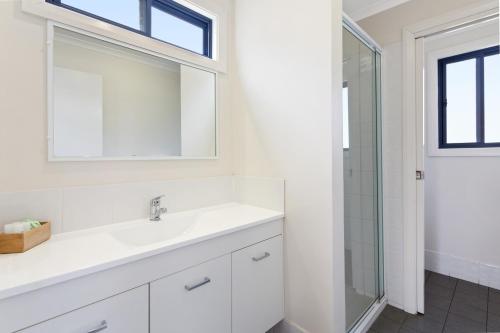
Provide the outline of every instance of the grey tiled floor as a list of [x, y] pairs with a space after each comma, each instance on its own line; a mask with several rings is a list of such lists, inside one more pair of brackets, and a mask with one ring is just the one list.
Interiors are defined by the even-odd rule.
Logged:
[[425, 315], [410, 315], [392, 306], [387, 306], [368, 332], [373, 333], [462, 333], [489, 332], [500, 332], [500, 291], [490, 288], [427, 271], [426, 275], [425, 296]]

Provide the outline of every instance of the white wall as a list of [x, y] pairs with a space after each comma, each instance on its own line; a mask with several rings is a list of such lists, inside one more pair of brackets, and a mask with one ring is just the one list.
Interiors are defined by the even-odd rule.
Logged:
[[[47, 162], [47, 124], [45, 70], [46, 64], [46, 20], [21, 12], [21, 1], [15, 1], [0, 1], [0, 37], [4, 46], [4, 52], [0, 52], [1, 75], [0, 90], [0, 192], [68, 186], [119, 183], [224, 175], [232, 174], [233, 168], [232, 112], [229, 107], [230, 100], [231, 74], [221, 74], [218, 81], [220, 152], [218, 160], [167, 161], [75, 162]], [[232, 16], [232, 0], [211, 0], [227, 12], [229, 20]], [[230, 25], [227, 30], [231, 41], [232, 30]]]
[[426, 63], [426, 94], [427, 98], [426, 105], [427, 135], [425, 158], [426, 181], [425, 194], [425, 233], [426, 267], [431, 270], [496, 288], [500, 288], [500, 244], [498, 240], [500, 233], [500, 209], [498, 202], [500, 195], [500, 156], [496, 150], [497, 156], [452, 156], [460, 154], [469, 154], [474, 155], [496, 151], [490, 148], [482, 150], [472, 149], [455, 149], [439, 150], [437, 140], [437, 58], [445, 57], [468, 52], [498, 44], [499, 38], [498, 19], [442, 36], [425, 39]]
[[28, 218], [38, 219], [42, 221], [50, 221], [52, 233], [68, 232], [132, 220], [149, 218], [149, 200], [163, 193], [162, 205], [171, 213], [233, 202], [238, 202], [283, 212], [284, 179], [231, 176], [214, 177], [120, 184], [55, 188], [39, 190], [16, 192], [0, 192], [0, 231], [4, 224]]
[[384, 225], [384, 240], [386, 292], [390, 303], [402, 309], [404, 300], [403, 295], [404, 278], [403, 271], [403, 257], [404, 253], [403, 238], [402, 191], [402, 124], [402, 46], [401, 41], [402, 31], [404, 27], [472, 5], [479, 5], [489, 2], [484, 0], [412, 0], [404, 4], [360, 21], [360, 26], [383, 47], [382, 80], [383, 148]]
[[342, 181], [335, 178], [342, 175], [341, 66], [341, 18], [340, 1], [317, 0], [312, 6], [308, 1], [290, 0], [235, 0], [235, 69], [239, 78], [238, 90], [235, 94], [235, 109], [238, 119], [234, 137], [238, 140], [237, 173], [282, 177], [286, 179], [285, 205], [286, 209], [285, 236], [285, 309], [287, 321], [311, 333], [341, 332], [345, 331], [343, 261], [336, 261], [334, 253], [343, 257], [343, 229], [337, 230], [335, 223], [342, 224], [342, 214], [339, 220], [334, 220], [334, 214], [342, 212], [342, 198], [333, 197], [333, 183], [342, 194]]
[[[476, 282], [480, 282], [480, 264], [495, 266], [500, 279], [500, 244], [499, 240], [500, 230], [500, 208], [499, 204], [500, 192], [500, 157], [436, 157], [425, 159], [427, 173], [425, 198], [426, 210], [426, 266], [431, 269]], [[495, 287], [499, 288], [500, 282], [496, 281]], [[488, 284], [486, 280], [481, 284]]]

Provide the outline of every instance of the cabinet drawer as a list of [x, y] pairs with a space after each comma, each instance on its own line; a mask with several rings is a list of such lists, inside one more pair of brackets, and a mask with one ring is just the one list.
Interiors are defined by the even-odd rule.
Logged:
[[230, 256], [227, 255], [150, 283], [150, 316], [151, 333], [231, 333], [231, 277]]
[[283, 266], [282, 249], [282, 236], [278, 236], [232, 253], [232, 333], [264, 333], [281, 320], [284, 316]]
[[147, 333], [149, 328], [148, 321], [148, 286], [146, 285], [134, 289], [76, 310], [20, 331], [23, 333], [52, 333], [56, 332], [73, 333], [95, 333], [99, 332], [106, 333]]

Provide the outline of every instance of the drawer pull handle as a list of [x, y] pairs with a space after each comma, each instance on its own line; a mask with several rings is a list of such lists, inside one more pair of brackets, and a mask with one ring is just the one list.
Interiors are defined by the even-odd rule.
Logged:
[[95, 328], [88, 331], [87, 333], [96, 333], [104, 330], [108, 328], [107, 322], [104, 320], [103, 320], [98, 327]]
[[265, 252], [262, 256], [258, 257], [252, 257], [252, 260], [256, 262], [260, 261], [270, 256], [270, 253], [269, 252]]
[[185, 285], [185, 289], [188, 291], [190, 291], [202, 286], [206, 284], [211, 282], [211, 279], [207, 277], [205, 277], [204, 280], [196, 284], [190, 285]]

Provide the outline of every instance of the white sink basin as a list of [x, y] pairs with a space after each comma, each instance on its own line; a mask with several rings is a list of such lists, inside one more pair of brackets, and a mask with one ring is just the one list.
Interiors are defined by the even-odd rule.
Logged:
[[111, 236], [124, 244], [136, 246], [143, 246], [173, 239], [182, 235], [183, 235], [195, 225], [197, 221], [197, 214], [174, 214], [176, 215], [163, 217], [161, 221], [152, 222], [148, 220], [144, 220], [137, 223], [136, 225], [110, 232]]
[[0, 255], [0, 300], [94, 273], [120, 265], [201, 242], [282, 218], [283, 212], [235, 203], [224, 204], [187, 211], [165, 214], [162, 221], [152, 223], [147, 219], [142, 219], [71, 232], [55, 234], [46, 242], [24, 253]]

